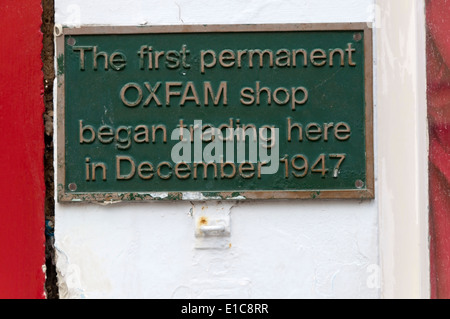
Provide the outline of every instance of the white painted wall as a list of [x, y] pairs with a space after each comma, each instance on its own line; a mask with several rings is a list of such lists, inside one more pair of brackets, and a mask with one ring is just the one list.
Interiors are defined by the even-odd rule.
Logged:
[[[223, 203], [217, 202], [169, 202], [122, 204], [103, 206], [92, 204], [57, 204], [55, 210], [56, 223], [55, 234], [60, 291], [62, 298], [311, 298], [378, 298], [380, 294], [379, 284], [378, 207], [377, 201], [338, 200], [326, 201], [299, 200], [289, 201]], [[207, 24], [250, 23], [360, 22], [373, 20], [373, 0], [213, 0], [179, 0], [175, 1], [139, 0], [55, 0], [56, 23], [74, 25]], [[203, 209], [210, 210], [223, 210], [223, 214], [231, 215], [231, 247], [222, 250], [196, 249], [195, 226], [194, 217]]]

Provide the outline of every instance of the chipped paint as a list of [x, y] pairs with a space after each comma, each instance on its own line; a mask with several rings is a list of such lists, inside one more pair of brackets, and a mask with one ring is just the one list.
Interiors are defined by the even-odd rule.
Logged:
[[169, 197], [169, 193], [165, 192], [160, 192], [162, 193], [150, 193], [149, 195], [154, 198], [157, 199], [164, 199]]
[[[205, 196], [204, 193], [198, 192], [186, 192], [182, 193], [182, 199], [185, 200], [205, 200], [209, 198]], [[215, 199], [221, 199], [220, 197], [216, 197]], [[209, 199], [211, 199], [210, 197]]]
[[230, 199], [233, 200], [244, 200], [247, 198], [243, 196], [238, 195], [240, 196], [231, 197]]
[[65, 55], [61, 54], [57, 57], [57, 75], [60, 76], [64, 74], [64, 56]]
[[101, 202], [97, 202], [97, 204], [104, 206], [108, 205], [112, 205], [121, 203], [123, 201], [118, 200], [120, 201], [115, 201], [111, 199], [112, 200]]
[[[337, 193], [332, 190], [328, 190], [318, 191], [286, 191], [275, 194], [274, 192], [266, 191], [219, 192], [178, 192], [146, 193], [87, 193], [79, 194], [75, 192], [69, 193], [58, 192], [58, 200], [62, 202], [72, 202], [76, 201], [91, 202], [106, 202], [137, 201], [141, 201], [145, 202], [159, 200], [167, 201], [178, 200], [192, 201], [217, 200], [225, 200], [238, 201], [255, 199], [262, 200], [297, 199], [355, 199], [355, 195], [353, 191], [341, 191]], [[359, 193], [358, 199], [372, 199], [375, 194], [371, 191], [362, 189]], [[58, 189], [63, 188], [60, 183]]]

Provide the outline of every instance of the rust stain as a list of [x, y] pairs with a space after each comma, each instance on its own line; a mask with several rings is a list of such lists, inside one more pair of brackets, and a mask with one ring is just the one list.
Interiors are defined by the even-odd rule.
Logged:
[[200, 216], [198, 223], [199, 227], [201, 226], [208, 225], [208, 218], [204, 216], [202, 216], [201, 218]]

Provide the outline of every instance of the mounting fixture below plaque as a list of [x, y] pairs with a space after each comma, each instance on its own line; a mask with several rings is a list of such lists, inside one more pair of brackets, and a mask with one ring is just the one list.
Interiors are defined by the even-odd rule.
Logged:
[[57, 154], [58, 198], [59, 202], [98, 201], [102, 202], [160, 200], [180, 200], [349, 198], [374, 199], [372, 39], [372, 30], [364, 23], [330, 24], [198, 25], [129, 27], [102, 26], [98, 27], [60, 28], [57, 38]]

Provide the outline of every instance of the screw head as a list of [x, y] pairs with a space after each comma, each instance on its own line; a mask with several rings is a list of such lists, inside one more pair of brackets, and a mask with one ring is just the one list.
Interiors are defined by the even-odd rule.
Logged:
[[71, 46], [75, 45], [76, 43], [76, 42], [75, 38], [69, 37], [67, 40], [67, 44]]
[[356, 188], [360, 189], [364, 187], [364, 182], [361, 180], [357, 180], [355, 183]]

